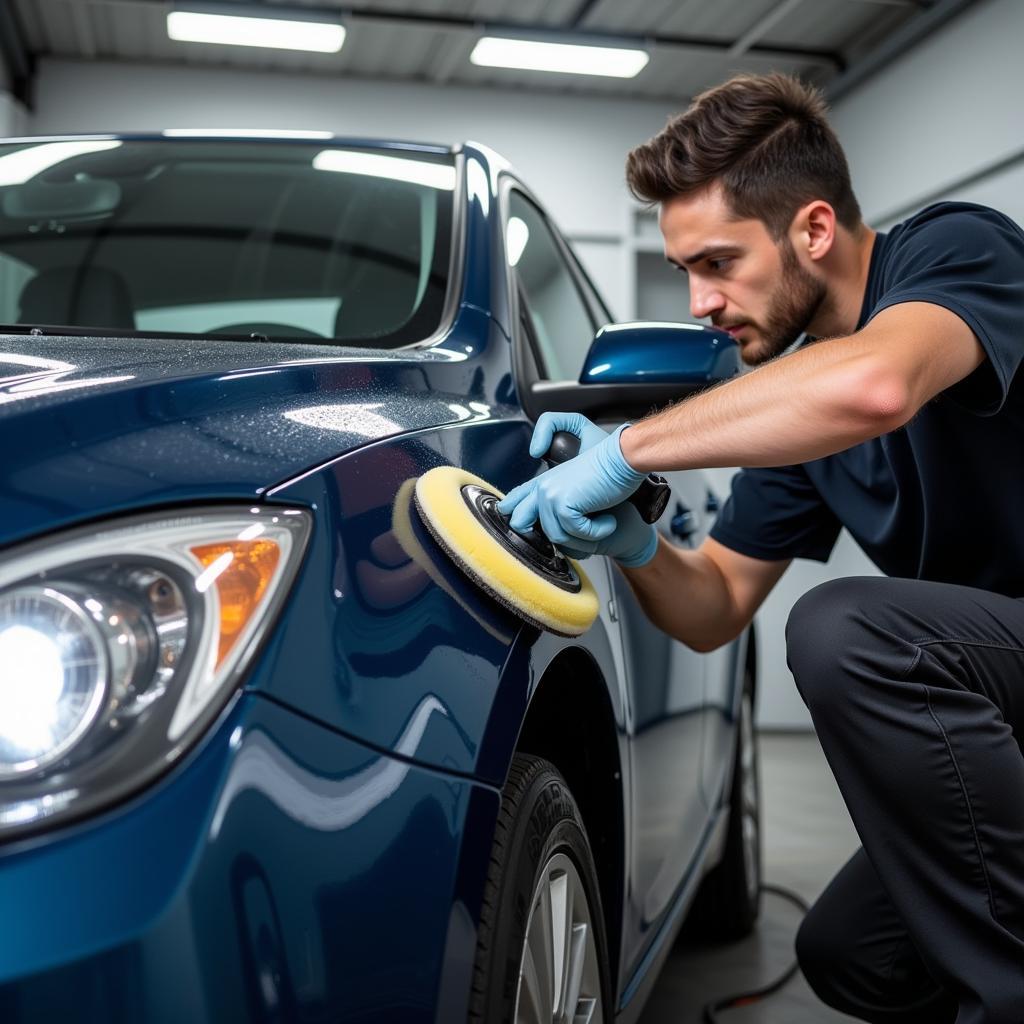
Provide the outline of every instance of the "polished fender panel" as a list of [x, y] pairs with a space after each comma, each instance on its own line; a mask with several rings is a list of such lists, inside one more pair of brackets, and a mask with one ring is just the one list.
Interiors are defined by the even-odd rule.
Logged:
[[[482, 593], [447, 557], [408, 509], [410, 482], [434, 465], [459, 464], [503, 490], [535, 473], [541, 466], [526, 453], [531, 427], [523, 420], [487, 420], [482, 412], [480, 420], [365, 447], [272, 494], [278, 499], [315, 508], [315, 532], [294, 592], [260, 669], [249, 682], [254, 689], [377, 747], [411, 755], [395, 746], [413, 712], [428, 697], [433, 701], [415, 757], [423, 762], [502, 784], [532, 689], [548, 663], [568, 643], [587, 648], [609, 680], [616, 678], [605, 621], [600, 618], [586, 635], [573, 641], [541, 634]], [[396, 507], [411, 519], [427, 567], [410, 558], [395, 536]], [[607, 595], [607, 580], [598, 562], [595, 581]]]

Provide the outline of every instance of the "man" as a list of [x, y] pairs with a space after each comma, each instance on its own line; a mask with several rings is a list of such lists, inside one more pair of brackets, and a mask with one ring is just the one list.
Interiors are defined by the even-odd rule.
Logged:
[[[576, 414], [547, 414], [538, 422], [530, 450], [542, 453], [555, 429], [572, 429], [583, 438], [579, 456], [510, 491], [500, 506], [519, 530], [538, 520], [549, 538], [580, 557], [596, 551], [616, 558], [651, 620], [696, 650], [711, 650], [739, 634], [795, 556], [826, 561], [843, 525], [887, 576], [839, 579], [813, 589], [796, 603], [787, 626], [788, 661], [863, 844], [823, 893], [800, 928], [796, 949], [807, 980], [825, 1002], [864, 1021], [932, 1024], [1024, 1021], [1024, 572], [1024, 385], [1014, 378], [1024, 352], [1024, 234], [1008, 217], [962, 202], [934, 204], [882, 235], [863, 225], [843, 152], [829, 126], [820, 96], [789, 77], [736, 78], [702, 95], [653, 139], [630, 153], [626, 173], [634, 196], [659, 205], [667, 258], [689, 278], [692, 312], [731, 332], [752, 371], [608, 435]], [[710, 534], [696, 551], [667, 544], [623, 502], [649, 471], [744, 465]], [[805, 331], [804, 344], [784, 352]]]

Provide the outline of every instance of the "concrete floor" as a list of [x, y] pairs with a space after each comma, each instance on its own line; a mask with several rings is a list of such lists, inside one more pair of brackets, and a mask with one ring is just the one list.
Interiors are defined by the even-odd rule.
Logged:
[[[765, 734], [760, 736], [763, 814], [764, 880], [793, 890], [811, 903], [860, 843], [814, 734]], [[798, 908], [775, 894], [765, 894], [759, 926], [749, 938], [729, 946], [713, 948], [680, 943], [669, 956], [639, 1024], [700, 1024], [705, 1002], [764, 984], [778, 977], [794, 959], [792, 940], [802, 915]], [[719, 1013], [723, 1024], [832, 1024], [854, 1020], [821, 1004], [799, 973], [786, 986], [763, 1001]]]

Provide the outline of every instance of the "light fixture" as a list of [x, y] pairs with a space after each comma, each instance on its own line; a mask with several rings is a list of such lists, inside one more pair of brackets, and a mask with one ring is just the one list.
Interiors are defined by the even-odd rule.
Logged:
[[310, 16], [306, 11], [296, 12], [212, 4], [181, 4], [167, 15], [168, 38], [177, 41], [249, 46], [328, 53], [337, 53], [343, 48], [347, 30], [335, 19]]
[[555, 42], [497, 36], [483, 36], [477, 43], [470, 56], [471, 63], [480, 66], [625, 78], [635, 77], [649, 61], [649, 55], [642, 49], [598, 45]]

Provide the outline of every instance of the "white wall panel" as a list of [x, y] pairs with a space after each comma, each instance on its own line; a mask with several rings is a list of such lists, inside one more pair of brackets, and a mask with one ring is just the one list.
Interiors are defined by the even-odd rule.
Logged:
[[868, 222], [967, 177], [972, 172], [1020, 150], [1024, 144], [1024, 61], [1020, 55], [1024, 36], [1024, 4], [1018, 0], [983, 0], [837, 103], [832, 121], [847, 151], [856, 191]]
[[29, 120], [28, 113], [23, 105], [10, 94], [0, 92], [0, 136], [20, 136], [29, 131], [28, 124]]
[[950, 190], [945, 198], [978, 203], [996, 208], [1010, 217], [1019, 224], [1024, 225], [1024, 159], [1014, 166], [975, 183]]

